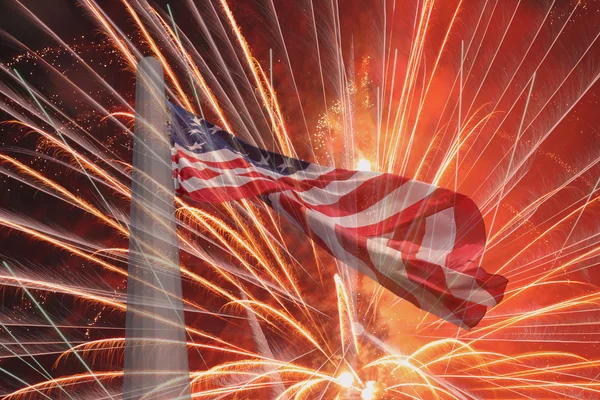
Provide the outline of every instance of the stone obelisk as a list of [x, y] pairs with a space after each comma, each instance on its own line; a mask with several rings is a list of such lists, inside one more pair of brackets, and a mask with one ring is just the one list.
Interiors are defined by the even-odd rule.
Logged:
[[137, 66], [135, 117], [133, 149], [133, 166], [128, 275], [123, 399], [130, 400], [145, 399], [150, 400], [190, 399], [190, 385], [182, 295], [182, 290], [177, 233], [175, 217], [173, 177], [171, 166], [171, 157], [167, 126], [168, 115], [162, 66], [155, 58], [148, 57], [141, 60]]

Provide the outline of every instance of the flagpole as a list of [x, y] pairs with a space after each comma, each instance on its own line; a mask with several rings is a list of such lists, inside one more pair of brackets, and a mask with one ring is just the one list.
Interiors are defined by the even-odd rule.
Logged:
[[128, 274], [123, 400], [137, 400], [143, 398], [149, 400], [190, 399], [190, 383], [182, 295], [182, 289], [174, 200], [174, 190], [169, 139], [167, 133], [167, 107], [162, 66], [156, 58], [148, 57], [140, 61], [137, 67], [135, 117], [133, 148], [133, 165]]

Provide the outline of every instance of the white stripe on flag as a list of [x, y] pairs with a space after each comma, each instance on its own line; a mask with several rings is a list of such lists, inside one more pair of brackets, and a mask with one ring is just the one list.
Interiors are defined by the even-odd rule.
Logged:
[[439, 265], [444, 271], [447, 286], [452, 294], [459, 299], [465, 300], [490, 307], [496, 305], [495, 299], [485, 290], [480, 288], [473, 276], [467, 275], [452, 269], [446, 267], [446, 258], [452, 251], [454, 247], [456, 238], [456, 226], [453, 207], [439, 212], [426, 218], [426, 227], [424, 236], [420, 247], [416, 257], [422, 260], [430, 263]]

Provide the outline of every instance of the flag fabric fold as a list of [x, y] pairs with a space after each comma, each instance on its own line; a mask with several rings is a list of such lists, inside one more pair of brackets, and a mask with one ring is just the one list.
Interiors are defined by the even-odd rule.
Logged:
[[476, 325], [486, 313], [487, 308], [495, 306], [502, 299], [507, 282], [504, 277], [487, 273], [479, 264], [486, 242], [485, 226], [477, 206], [466, 196], [422, 182], [391, 174], [367, 171], [354, 171], [317, 165], [258, 148], [205, 121], [181, 108], [171, 104], [170, 136], [173, 142], [172, 159], [176, 191], [198, 203], [219, 203], [259, 197], [281, 215], [304, 231], [308, 236], [333, 256], [421, 309], [467, 329]]

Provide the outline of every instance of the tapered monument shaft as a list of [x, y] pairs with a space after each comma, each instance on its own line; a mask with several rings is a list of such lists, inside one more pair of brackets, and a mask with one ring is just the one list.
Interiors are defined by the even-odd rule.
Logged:
[[182, 296], [182, 289], [175, 215], [173, 177], [169, 139], [167, 133], [167, 108], [162, 67], [156, 59], [148, 57], [141, 60], [137, 67], [135, 117], [133, 152], [133, 168], [127, 298], [126, 331], [123, 399], [134, 400], [142, 398], [150, 400], [189, 399], [189, 373]]

